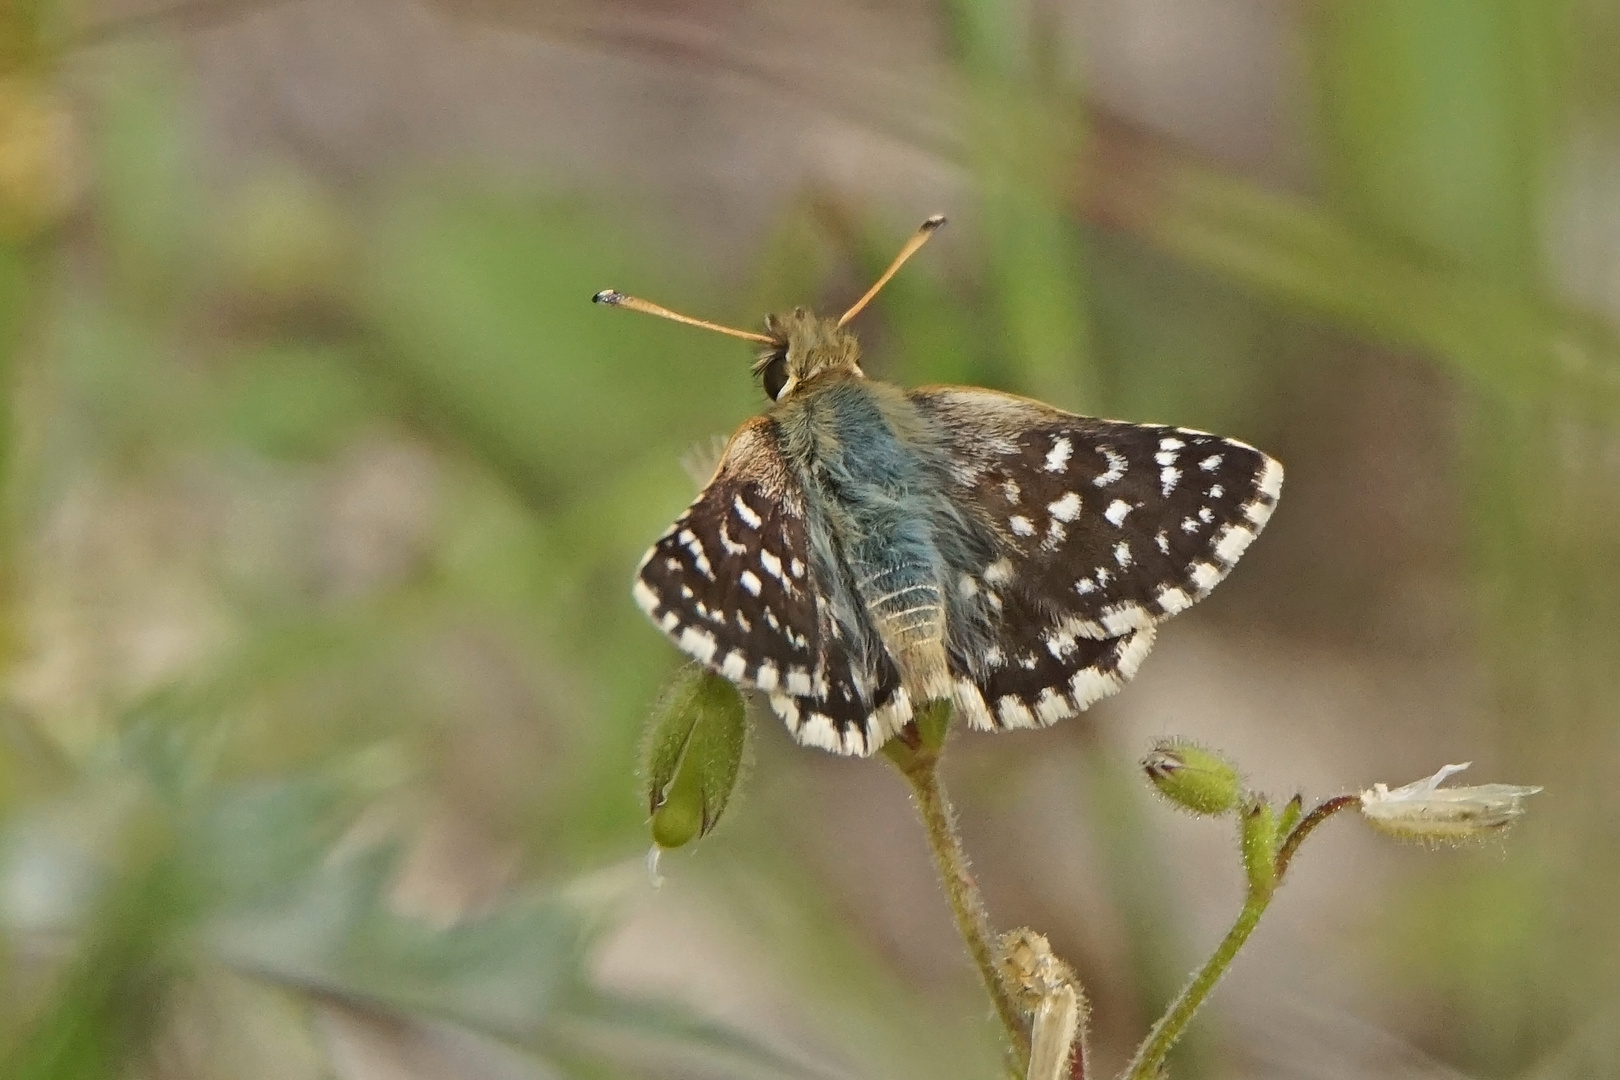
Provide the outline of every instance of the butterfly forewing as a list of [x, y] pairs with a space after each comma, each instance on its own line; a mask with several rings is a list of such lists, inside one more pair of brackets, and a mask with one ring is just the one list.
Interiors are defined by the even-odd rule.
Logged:
[[783, 459], [774, 422], [763, 416], [747, 423], [732, 439], [712, 480], [643, 558], [633, 591], [638, 604], [683, 652], [742, 686], [767, 692], [773, 707], [799, 741], [843, 753], [868, 754], [911, 718], [910, 704], [899, 690], [892, 666], [883, 662], [875, 672], [857, 672], [832, 624], [817, 568], [812, 566], [803, 492]]
[[1027, 399], [980, 389], [924, 388], [911, 396], [944, 439], [957, 501], [972, 506], [998, 535], [1000, 558], [983, 568], [968, 586], [1026, 596], [1038, 622], [1060, 648], [1067, 635], [1106, 640], [1149, 627], [1202, 599], [1230, 570], [1270, 517], [1283, 480], [1279, 463], [1244, 443], [1182, 428], [1122, 423], [1072, 415]]

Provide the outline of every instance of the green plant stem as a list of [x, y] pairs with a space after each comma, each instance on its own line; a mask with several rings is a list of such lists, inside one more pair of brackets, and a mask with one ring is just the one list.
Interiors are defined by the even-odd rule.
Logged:
[[1276, 854], [1272, 857], [1271, 872], [1260, 880], [1251, 872], [1251, 884], [1247, 899], [1235, 922], [1214, 952], [1152, 1029], [1123, 1075], [1123, 1080], [1156, 1080], [1160, 1075], [1165, 1059], [1258, 924], [1299, 847], [1314, 830], [1335, 814], [1359, 803], [1359, 795], [1345, 795], [1326, 800], [1304, 816], [1276, 847]]
[[1236, 920], [1213, 954], [1182, 991], [1170, 1008], [1155, 1025], [1140, 1047], [1124, 1074], [1125, 1080], [1158, 1080], [1166, 1057], [1255, 928], [1275, 892], [1268, 889], [1251, 893]]
[[939, 778], [937, 755], [925, 750], [898, 764], [912, 787], [928, 841], [936, 860], [943, 885], [954, 919], [1007, 1035], [1018, 1077], [1026, 1074], [1029, 1061], [1029, 1035], [1018, 1006], [1012, 1001], [996, 969], [992, 936], [979, 887], [971, 873], [954, 824], [954, 815]]

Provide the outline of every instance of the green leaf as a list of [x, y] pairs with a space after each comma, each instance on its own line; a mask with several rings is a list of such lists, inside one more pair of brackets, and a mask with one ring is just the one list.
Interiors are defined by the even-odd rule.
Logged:
[[226, 912], [216, 919], [207, 935], [217, 956], [234, 969], [309, 992], [332, 995], [415, 1015], [437, 1017], [504, 1039], [525, 1043], [535, 1037], [556, 993], [577, 978], [594, 919], [577, 905], [550, 894], [507, 903], [491, 914], [444, 929], [391, 913], [386, 890], [395, 869], [396, 851], [380, 846], [321, 868], [298, 885], [282, 902]]

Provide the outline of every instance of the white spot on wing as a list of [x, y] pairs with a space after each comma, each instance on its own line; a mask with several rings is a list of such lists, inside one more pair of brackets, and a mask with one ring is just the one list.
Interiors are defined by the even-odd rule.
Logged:
[[685, 545], [692, 554], [694, 565], [698, 571], [710, 580], [714, 579], [713, 572], [702, 543], [691, 530], [682, 530], [678, 535], [678, 539]]
[[751, 570], [743, 570], [739, 576], [739, 583], [749, 592], [756, 597], [760, 595], [762, 590], [762, 582]]
[[1113, 547], [1113, 555], [1116, 562], [1122, 569], [1130, 566], [1132, 562], [1132, 551], [1127, 541], [1121, 541]]
[[1206, 592], [1213, 588], [1222, 578], [1222, 571], [1212, 563], [1202, 562], [1194, 565], [1191, 569], [1190, 576], [1195, 586], [1202, 592]]
[[973, 682], [967, 679], [957, 679], [952, 686], [949, 696], [956, 706], [959, 713], [965, 716], [970, 726], [976, 730], [992, 730], [994, 726], [987, 703], [979, 689]]
[[768, 660], [761, 663], [754, 680], [760, 689], [768, 692], [777, 690], [779, 683], [779, 672], [774, 662]]
[[658, 596], [644, 581], [637, 579], [634, 583], [632, 589], [633, 598], [640, 609], [650, 616], [660, 602]]
[[1105, 608], [1102, 613], [1102, 625], [1108, 637], [1118, 637], [1151, 624], [1152, 620], [1144, 609], [1133, 603], [1127, 603]]
[[875, 711], [868, 720], [879, 727], [882, 733], [881, 738], [869, 740], [867, 749], [868, 753], [874, 751], [880, 743], [890, 735], [902, 729], [913, 717], [914, 711], [907, 691], [902, 688], [896, 692], [890, 701]]
[[751, 528], [758, 529], [763, 523], [762, 517], [746, 504], [739, 494], [734, 497], [733, 508], [741, 520]]
[[795, 735], [802, 744], [816, 747], [835, 752], [845, 752], [835, 727], [830, 717], [820, 713], [811, 713], [804, 721]]
[[805, 668], [795, 666], [787, 669], [786, 678], [786, 687], [789, 694], [801, 697], [808, 697], [812, 695], [812, 684], [809, 673]]
[[1019, 515], [1015, 515], [1009, 518], [1009, 526], [1014, 534], [1027, 537], [1033, 535], [1035, 530], [1030, 520], [1026, 517]]
[[1166, 586], [1159, 591], [1156, 598], [1159, 605], [1167, 615], [1174, 615], [1191, 606], [1194, 600], [1181, 589], [1171, 586]]
[[717, 641], [711, 633], [695, 627], [686, 627], [681, 633], [678, 644], [681, 649], [705, 664], [711, 662], [717, 648]]
[[1282, 465], [1273, 459], [1267, 457], [1265, 465], [1258, 483], [1258, 487], [1262, 494], [1274, 499], [1278, 496], [1284, 475]]
[[1161, 495], [1167, 498], [1175, 488], [1181, 476], [1180, 471], [1176, 468], [1167, 466], [1162, 468], [1160, 473]]
[[759, 555], [761, 564], [766, 571], [774, 577], [785, 583], [782, 563], [779, 557], [769, 550], [762, 548]]
[[793, 698], [782, 694], [772, 693], [769, 698], [771, 706], [785, 722], [796, 738], [801, 724], [799, 707]]
[[1124, 640], [1117, 654], [1116, 666], [1122, 682], [1134, 677], [1142, 661], [1150, 651], [1155, 640], [1156, 630], [1150, 626], [1137, 631]]
[[1218, 468], [1224, 458], [1221, 454], [1213, 454], [1201, 460], [1199, 464], [1199, 468], [1204, 471], [1213, 471]]
[[746, 660], [740, 652], [734, 650], [728, 653], [721, 665], [720, 672], [724, 677], [734, 682], [741, 681], [746, 671], [747, 665]]
[[1054, 518], [1063, 522], [1072, 522], [1078, 515], [1082, 506], [1080, 497], [1077, 493], [1069, 492], [1057, 500], [1049, 504], [1047, 509]]
[[1122, 527], [1126, 516], [1135, 508], [1131, 503], [1117, 499], [1111, 502], [1104, 515], [1107, 520], [1116, 527]]
[[1094, 666], [1081, 669], [1070, 679], [1069, 688], [1076, 708], [1082, 710], [1104, 697], [1111, 695], [1119, 689], [1121, 681], [1117, 675], [1110, 671], [1100, 670]]
[[1072, 444], [1066, 436], [1055, 439], [1051, 448], [1046, 456], [1044, 468], [1050, 472], [1061, 472], [1066, 466], [1072, 454]]
[[1075, 710], [1066, 695], [1052, 688], [1048, 688], [1043, 691], [1039, 700], [1035, 703], [1034, 712], [1041, 725], [1049, 725], [1072, 714]]
[[1107, 462], [1107, 470], [1092, 480], [1094, 485], [1100, 487], [1107, 486], [1120, 480], [1126, 474], [1128, 462], [1125, 456], [1108, 446], [1098, 446], [1097, 451], [1102, 454]]
[[1019, 698], [1013, 695], [1005, 695], [997, 703], [997, 716], [1002, 726], [1008, 728], [1034, 728], [1038, 726], [1035, 716]]
[[1043, 635], [1043, 641], [1047, 649], [1056, 660], [1063, 661], [1076, 650], [1076, 640], [1073, 634], [1057, 629]]
[[1255, 537], [1254, 532], [1242, 525], [1235, 524], [1227, 527], [1222, 533], [1215, 546], [1215, 553], [1218, 558], [1227, 563], [1234, 563]]
[[991, 564], [984, 570], [983, 577], [985, 582], [992, 585], [1001, 584], [1011, 580], [1013, 569], [1012, 563], [1008, 559], [1002, 558]]

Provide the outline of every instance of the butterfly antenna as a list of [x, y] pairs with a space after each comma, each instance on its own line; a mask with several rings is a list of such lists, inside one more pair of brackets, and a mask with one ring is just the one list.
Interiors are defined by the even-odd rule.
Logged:
[[776, 340], [766, 335], [737, 329], [683, 315], [645, 300], [609, 289], [598, 292], [593, 297], [593, 302], [632, 310], [765, 345], [779, 344]]
[[909, 239], [889, 266], [871, 288], [848, 310], [839, 319], [837, 325], [842, 328], [869, 303], [900, 268], [931, 236], [938, 228], [946, 223], [945, 215], [936, 215], [924, 221], [916, 233]]

